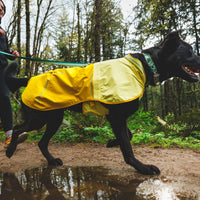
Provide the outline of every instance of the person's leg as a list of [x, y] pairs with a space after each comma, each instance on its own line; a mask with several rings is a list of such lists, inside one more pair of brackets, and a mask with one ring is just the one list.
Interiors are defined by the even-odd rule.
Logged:
[[0, 117], [2, 122], [3, 128], [5, 132], [6, 136], [5, 145], [6, 146], [10, 143], [12, 135], [13, 125], [12, 107], [11, 106], [9, 94], [9, 90], [5, 82], [4, 73], [4, 69], [0, 69]]

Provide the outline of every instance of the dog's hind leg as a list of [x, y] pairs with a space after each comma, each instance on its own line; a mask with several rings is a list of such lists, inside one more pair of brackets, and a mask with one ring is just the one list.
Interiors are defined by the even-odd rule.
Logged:
[[38, 144], [39, 147], [43, 155], [47, 160], [49, 165], [61, 165], [63, 164], [62, 160], [58, 158], [54, 158], [49, 152], [48, 149], [48, 145], [51, 138], [56, 132], [61, 124], [63, 119], [64, 111], [63, 109], [58, 109], [60, 110], [55, 110], [49, 111], [48, 115], [47, 116], [47, 124], [45, 133], [42, 138]]
[[25, 132], [29, 132], [30, 131], [39, 129], [43, 127], [45, 123], [45, 122], [39, 119], [29, 119], [27, 120], [23, 123], [19, 125], [16, 125], [13, 130], [12, 138], [11, 142], [8, 147], [6, 151], [6, 155], [8, 158], [12, 157], [12, 156], [14, 153], [17, 147], [18, 143], [18, 139], [19, 135]]
[[27, 84], [29, 80], [28, 78], [17, 78], [16, 75], [18, 70], [18, 66], [17, 62], [12, 62], [12, 63], [8, 65], [5, 69], [5, 77], [6, 83], [10, 91], [14, 93], [17, 90], [21, 87], [25, 87]]
[[160, 171], [156, 166], [150, 165], [146, 165], [136, 159], [133, 153], [129, 138], [128, 133], [126, 122], [126, 118], [119, 116], [111, 114], [112, 115], [107, 116], [107, 118], [109, 121], [112, 127], [112, 128], [117, 140], [119, 141], [121, 151], [122, 151], [125, 162], [133, 167], [139, 172], [143, 174], [150, 175], [159, 174], [160, 172]]

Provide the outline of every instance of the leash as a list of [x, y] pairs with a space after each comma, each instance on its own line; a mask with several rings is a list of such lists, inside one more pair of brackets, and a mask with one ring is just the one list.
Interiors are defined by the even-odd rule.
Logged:
[[14, 57], [17, 58], [34, 61], [37, 62], [45, 63], [49, 63], [57, 65], [62, 65], [72, 67], [79, 67], [88, 65], [90, 63], [74, 63], [72, 62], [58, 61], [45, 59], [35, 58], [21, 56], [17, 56], [17, 57], [16, 56], [9, 53], [8, 53], [1, 51], [0, 50], [0, 54]]

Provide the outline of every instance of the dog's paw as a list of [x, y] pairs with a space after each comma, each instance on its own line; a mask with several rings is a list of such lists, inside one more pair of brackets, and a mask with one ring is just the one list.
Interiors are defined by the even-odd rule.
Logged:
[[57, 159], [52, 159], [48, 161], [48, 165], [58, 166], [62, 166], [63, 164], [62, 160], [59, 158], [55, 158]]
[[114, 140], [109, 140], [107, 143], [106, 147], [109, 148], [115, 147], [119, 145], [119, 143], [117, 139], [112, 139]]
[[139, 172], [140, 173], [146, 175], [159, 175], [160, 173], [160, 172], [159, 168], [153, 165], [143, 165], [143, 167], [138, 170]]
[[6, 156], [9, 158], [11, 158], [14, 153], [16, 149], [17, 145], [13, 144], [11, 144], [7, 147], [6, 152]]

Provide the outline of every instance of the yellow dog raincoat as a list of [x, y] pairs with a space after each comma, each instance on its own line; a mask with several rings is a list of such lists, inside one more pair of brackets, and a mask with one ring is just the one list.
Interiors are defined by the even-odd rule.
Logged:
[[40, 75], [31, 78], [22, 95], [22, 100], [24, 104], [34, 109], [44, 111], [65, 108], [75, 105], [79, 103], [84, 103], [83, 112], [88, 112], [96, 110], [96, 114], [108, 114], [108, 111], [100, 102], [107, 104], [118, 104], [128, 102], [142, 97], [146, 80], [144, 70], [142, 64], [138, 59], [131, 57], [131, 55], [127, 55], [126, 57], [90, 64], [83, 68], [78, 67], [52, 70]]

